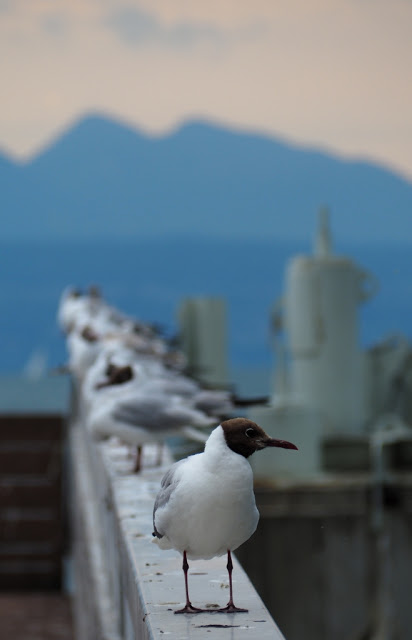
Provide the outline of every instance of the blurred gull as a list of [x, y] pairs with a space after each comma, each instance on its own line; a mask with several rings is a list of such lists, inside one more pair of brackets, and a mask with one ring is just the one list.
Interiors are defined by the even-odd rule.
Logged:
[[196, 441], [205, 442], [207, 436], [194, 427], [209, 427], [217, 423], [215, 419], [196, 409], [188, 403], [185, 399], [178, 395], [137, 393], [134, 389], [126, 394], [118, 394], [103, 398], [92, 406], [87, 418], [86, 426], [95, 439], [100, 439], [116, 436], [124, 442], [137, 448], [137, 455], [135, 471], [140, 471], [143, 445], [149, 443], [163, 443], [166, 438], [177, 436], [182, 436]]

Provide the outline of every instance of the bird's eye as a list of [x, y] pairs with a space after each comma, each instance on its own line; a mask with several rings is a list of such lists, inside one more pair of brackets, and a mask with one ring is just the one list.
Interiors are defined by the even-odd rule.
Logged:
[[257, 433], [255, 429], [253, 428], [249, 428], [245, 430], [245, 435], [250, 438], [251, 437], [255, 437]]

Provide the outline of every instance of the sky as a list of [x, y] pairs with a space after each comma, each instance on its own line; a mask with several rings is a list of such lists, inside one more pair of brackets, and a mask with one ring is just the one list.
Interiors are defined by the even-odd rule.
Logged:
[[85, 113], [99, 112], [156, 135], [169, 131], [189, 119], [200, 118], [234, 128], [262, 133], [307, 146], [313, 146], [339, 154], [375, 161], [397, 171], [412, 181], [412, 0], [228, 0], [0, 0], [0, 151], [20, 160], [35, 154]]

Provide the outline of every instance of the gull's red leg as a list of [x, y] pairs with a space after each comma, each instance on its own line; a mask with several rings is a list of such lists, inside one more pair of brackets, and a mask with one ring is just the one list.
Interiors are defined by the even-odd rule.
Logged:
[[227, 567], [229, 578], [229, 584], [230, 596], [229, 601], [226, 607], [216, 610], [219, 612], [224, 613], [247, 612], [249, 611], [247, 609], [239, 608], [234, 605], [233, 598], [232, 574], [233, 569], [233, 565], [230, 550], [228, 550], [228, 558]]
[[142, 445], [139, 445], [138, 447], [137, 445], [136, 456], [135, 464], [134, 468], [134, 472], [138, 473], [141, 469], [142, 461], [142, 449], [143, 449]]
[[204, 610], [194, 607], [191, 603], [189, 598], [188, 583], [188, 572], [189, 566], [187, 560], [187, 555], [185, 550], [183, 553], [183, 563], [182, 567], [184, 572], [185, 581], [186, 603], [185, 607], [183, 609], [173, 612], [176, 614], [186, 613], [193, 614], [197, 613], [204, 612]]

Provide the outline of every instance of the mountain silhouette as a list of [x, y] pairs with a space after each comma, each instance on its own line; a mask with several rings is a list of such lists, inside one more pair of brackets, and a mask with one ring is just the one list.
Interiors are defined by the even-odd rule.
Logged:
[[164, 136], [150, 136], [104, 116], [90, 115], [78, 121], [40, 153], [25, 163], [15, 163], [4, 155], [0, 156], [0, 204], [3, 220], [2, 238], [8, 240], [88, 240], [157, 237], [161, 235], [188, 236], [204, 235], [219, 238], [269, 238], [292, 241], [304, 241], [313, 234], [315, 214], [321, 205], [328, 205], [332, 209], [334, 234], [343, 242], [398, 243], [412, 238], [412, 184], [391, 170], [366, 161], [344, 159], [319, 150], [302, 147], [271, 137], [231, 129], [200, 121], [189, 122]]

